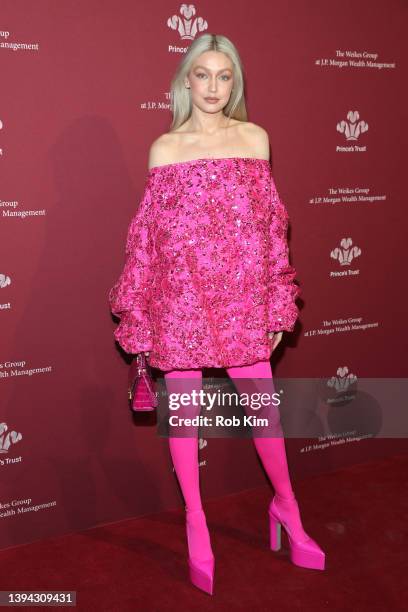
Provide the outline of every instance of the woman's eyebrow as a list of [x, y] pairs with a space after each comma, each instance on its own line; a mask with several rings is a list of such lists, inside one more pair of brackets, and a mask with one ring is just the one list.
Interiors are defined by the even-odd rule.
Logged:
[[[223, 72], [227, 70], [232, 71], [232, 69], [227, 67], [227, 68], [222, 69], [216, 72], [219, 72], [217, 73]], [[205, 70], [209, 70], [205, 67], [200, 65], [198, 65], [193, 68], [197, 69], [195, 68], [200, 68]]]

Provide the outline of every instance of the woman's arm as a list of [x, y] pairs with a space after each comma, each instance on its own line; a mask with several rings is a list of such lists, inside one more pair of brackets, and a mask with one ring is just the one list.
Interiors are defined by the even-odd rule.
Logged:
[[120, 323], [114, 332], [114, 337], [127, 353], [138, 353], [144, 351], [150, 351], [152, 347], [152, 332], [149, 311], [151, 265], [154, 247], [150, 229], [149, 214], [149, 208], [151, 200], [150, 186], [147, 181], [143, 196], [136, 214], [132, 219], [128, 229], [125, 248], [126, 258], [123, 270], [115, 285], [110, 289], [108, 297], [111, 312], [120, 319]]
[[269, 231], [270, 244], [269, 249], [270, 276], [269, 283], [269, 332], [292, 331], [299, 314], [299, 310], [295, 302], [301, 291], [300, 287], [294, 282], [296, 275], [296, 270], [289, 262], [289, 248], [287, 240], [288, 216], [286, 208], [277, 191], [274, 180], [271, 173], [270, 182], [271, 212], [272, 216]]

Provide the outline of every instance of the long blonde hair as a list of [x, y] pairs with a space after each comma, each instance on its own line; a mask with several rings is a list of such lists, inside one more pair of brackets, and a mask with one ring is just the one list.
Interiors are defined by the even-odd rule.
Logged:
[[170, 94], [171, 100], [171, 107], [173, 115], [170, 131], [175, 130], [187, 120], [191, 115], [192, 109], [191, 94], [191, 90], [185, 87], [185, 78], [189, 72], [195, 59], [201, 54], [211, 50], [225, 53], [231, 59], [233, 66], [233, 79], [234, 85], [228, 102], [223, 110], [225, 115], [231, 118], [243, 121], [248, 121], [244, 93], [244, 77], [242, 63], [238, 52], [234, 44], [226, 36], [206, 33], [200, 36], [193, 41], [184, 57], [181, 61], [171, 82]]

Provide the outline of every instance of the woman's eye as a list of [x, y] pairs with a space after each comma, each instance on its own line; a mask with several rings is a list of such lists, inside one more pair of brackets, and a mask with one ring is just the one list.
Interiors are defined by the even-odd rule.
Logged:
[[[231, 77], [228, 75], [222, 75], [221, 78], [222, 79], [227, 81], [230, 80]], [[197, 73], [196, 75], [198, 78], [205, 77], [207, 76], [203, 73]]]

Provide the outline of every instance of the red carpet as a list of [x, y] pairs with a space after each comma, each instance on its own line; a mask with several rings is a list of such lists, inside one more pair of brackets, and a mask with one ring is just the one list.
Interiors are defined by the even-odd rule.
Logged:
[[400, 455], [347, 468], [294, 483], [305, 528], [326, 552], [326, 571], [309, 570], [292, 565], [288, 557], [286, 534], [282, 531], [282, 550], [276, 554], [268, 549], [267, 503], [271, 497], [271, 490], [265, 486], [220, 499], [208, 500], [205, 505], [216, 561], [215, 594], [211, 597], [190, 585], [187, 575], [184, 517], [182, 509], [96, 528], [70, 535], [1, 551], [1, 590], [77, 590], [77, 609], [88, 612], [107, 611], [224, 610], [316, 610], [357, 611], [406, 610], [408, 598], [406, 582], [408, 496], [406, 482], [408, 455]]

